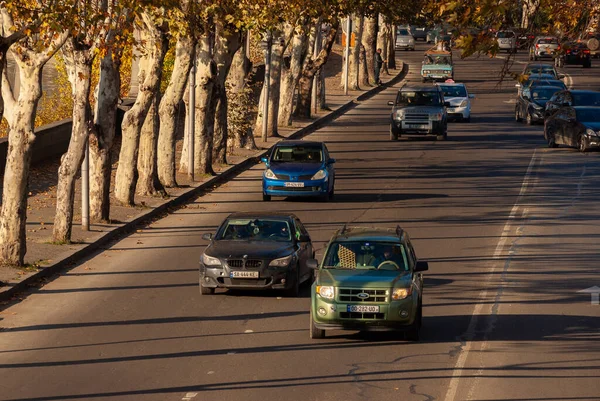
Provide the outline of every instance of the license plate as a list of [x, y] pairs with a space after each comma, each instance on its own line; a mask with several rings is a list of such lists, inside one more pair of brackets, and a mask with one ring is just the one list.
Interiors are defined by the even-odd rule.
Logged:
[[287, 187], [296, 187], [296, 188], [300, 187], [304, 187], [304, 183], [302, 182], [285, 182], [284, 186]]
[[380, 309], [380, 307], [378, 306], [364, 305], [348, 305], [347, 308], [347, 312], [371, 313], [379, 313]]
[[259, 278], [259, 272], [257, 271], [231, 271], [230, 274], [230, 278]]
[[429, 127], [428, 125], [416, 124], [407, 124], [407, 127], [411, 129], [428, 129]]

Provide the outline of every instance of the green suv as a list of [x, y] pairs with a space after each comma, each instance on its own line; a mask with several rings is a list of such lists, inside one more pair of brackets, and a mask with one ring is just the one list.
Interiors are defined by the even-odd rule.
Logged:
[[311, 291], [310, 338], [324, 338], [326, 330], [386, 331], [393, 330], [403, 331], [408, 339], [417, 341], [421, 327], [423, 280], [421, 272], [428, 270], [428, 263], [417, 259], [414, 250], [407, 233], [399, 227], [395, 229], [367, 228], [344, 228], [333, 235], [328, 245], [322, 264], [319, 268], [315, 259], [307, 263], [318, 272]]

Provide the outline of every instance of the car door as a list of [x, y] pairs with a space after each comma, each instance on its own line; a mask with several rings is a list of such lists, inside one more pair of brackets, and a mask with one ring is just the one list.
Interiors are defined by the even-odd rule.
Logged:
[[329, 162], [331, 159], [331, 157], [327, 147], [323, 144], [324, 155], [324, 159], [326, 164], [326, 168], [329, 176], [330, 177], [329, 182], [329, 187], [330, 191], [333, 188], [335, 179], [335, 171], [334, 164]]
[[314, 251], [310, 236], [308, 232], [304, 226], [298, 218], [294, 218], [295, 231], [296, 229], [295, 236], [296, 240], [299, 247], [298, 253], [299, 261], [298, 265], [300, 270], [299, 274], [302, 281], [311, 276], [312, 272], [307, 266], [307, 260], [314, 258]]
[[[417, 260], [418, 260], [412, 244], [408, 235], [409, 234], [405, 234], [405, 240], [404, 244], [407, 252], [407, 256], [410, 269], [413, 273], [416, 266]], [[412, 274], [412, 280], [413, 284], [418, 290], [422, 297], [423, 279], [422, 274], [419, 272]]]
[[563, 107], [557, 111], [554, 117], [554, 128], [555, 140], [557, 144], [570, 145], [565, 136], [565, 130], [567, 122], [567, 108]]
[[571, 107], [566, 107], [564, 115], [565, 115], [563, 129], [563, 143], [569, 146], [574, 147], [578, 147], [578, 137], [580, 133], [580, 129], [575, 110]]

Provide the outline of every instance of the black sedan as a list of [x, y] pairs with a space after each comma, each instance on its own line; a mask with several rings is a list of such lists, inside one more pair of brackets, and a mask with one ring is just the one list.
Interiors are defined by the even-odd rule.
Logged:
[[548, 143], [548, 146], [553, 148], [559, 145], [564, 145], [578, 148], [581, 152], [585, 152], [592, 148], [600, 148], [600, 107], [591, 107], [577, 106], [562, 108], [557, 112], [546, 120], [544, 131], [544, 135]]
[[600, 107], [600, 92], [589, 90], [564, 90], [554, 94], [546, 104], [545, 113], [545, 118], [547, 118], [555, 113], [561, 108], [575, 106], [587, 106]]
[[520, 94], [518, 95], [515, 110], [515, 120], [520, 123], [524, 118], [528, 126], [535, 123], [539, 123], [544, 121], [545, 104], [555, 93], [562, 90], [562, 87], [553, 86], [535, 85], [531, 87], [524, 88]]
[[570, 42], [563, 45], [562, 49], [559, 54], [555, 59], [555, 65], [558, 67], [563, 67], [566, 65], [581, 65], [585, 68], [591, 68], [591, 54], [590, 50], [585, 43], [581, 42]]
[[312, 279], [313, 273], [306, 262], [314, 257], [314, 249], [309, 235], [303, 224], [295, 215], [288, 213], [235, 213], [228, 216], [217, 230], [216, 235], [204, 234], [203, 238], [211, 242], [200, 257], [200, 290], [203, 295], [213, 294], [216, 288], [257, 289], [269, 289], [286, 290], [290, 296], [297, 296], [301, 282]]

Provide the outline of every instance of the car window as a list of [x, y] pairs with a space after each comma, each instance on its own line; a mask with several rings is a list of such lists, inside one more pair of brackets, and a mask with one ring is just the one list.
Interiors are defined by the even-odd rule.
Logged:
[[440, 97], [438, 92], [430, 91], [401, 91], [398, 95], [397, 101], [397, 105], [402, 106], [441, 106], [441, 102]]
[[265, 219], [228, 219], [223, 224], [217, 233], [215, 240], [230, 240], [253, 241], [277, 241], [288, 242], [292, 240], [289, 222], [285, 220]]
[[497, 38], [514, 38], [515, 36], [515, 34], [513, 32], [509, 31], [501, 31], [497, 33]]
[[573, 102], [572, 102], [574, 106], [600, 106], [600, 92], [589, 92], [585, 93], [572, 93], [573, 98]]
[[439, 85], [445, 97], [467, 97], [467, 93], [465, 87], [461, 85]]
[[297, 231], [296, 235], [298, 240], [300, 234], [302, 235], [309, 236], [309, 234], [305, 227], [304, 226], [300, 221], [299, 219], [294, 219]]
[[548, 100], [558, 91], [562, 89], [558, 87], [536, 87], [534, 86], [531, 91], [531, 96], [532, 100], [539, 102], [544, 102]]
[[583, 122], [593, 122], [595, 123], [600, 122], [600, 114], [597, 110], [589, 109], [577, 109], [576, 112], [577, 120]]
[[406, 249], [402, 244], [391, 242], [369, 241], [346, 241], [342, 242], [334, 242], [329, 247], [323, 263], [324, 268], [349, 269], [373, 269], [390, 270], [409, 271], [409, 263]]
[[558, 44], [558, 39], [556, 38], [542, 38], [538, 40], [538, 44]]
[[406, 36], [410, 35], [409, 31], [405, 29], [401, 29], [398, 31], [398, 35], [402, 36]]
[[279, 146], [274, 149], [272, 160], [274, 162], [288, 162], [317, 163], [321, 163], [323, 160], [322, 148], [314, 146], [310, 147], [300, 146]]

